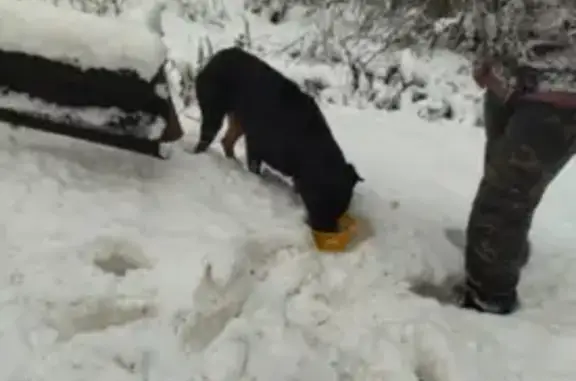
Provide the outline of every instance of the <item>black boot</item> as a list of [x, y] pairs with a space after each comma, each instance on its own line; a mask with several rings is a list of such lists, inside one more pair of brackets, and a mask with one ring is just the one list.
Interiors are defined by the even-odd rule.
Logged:
[[[490, 313], [503, 315], [507, 315], [512, 313], [519, 309], [520, 305], [517, 294], [516, 292], [508, 296], [502, 297], [489, 301], [484, 301], [477, 297], [476, 294], [471, 287], [463, 287], [464, 289], [460, 305], [463, 308], [470, 309], [484, 313]], [[530, 259], [531, 249], [531, 243], [527, 240], [521, 252], [520, 261], [520, 266], [525, 267]]]
[[477, 311], [483, 313], [490, 313], [500, 315], [508, 315], [518, 310], [520, 306], [516, 293], [512, 296], [501, 298], [497, 300], [485, 301], [480, 300], [471, 290], [467, 289], [462, 296], [459, 305], [463, 308]]
[[473, 285], [468, 282], [464, 281], [455, 285], [452, 290], [453, 300], [456, 300], [456, 304], [462, 308], [472, 310], [483, 313], [490, 313], [500, 315], [507, 315], [512, 313], [519, 309], [520, 305], [516, 291], [508, 295], [498, 296], [497, 298], [485, 299], [482, 298], [480, 293], [476, 291]]

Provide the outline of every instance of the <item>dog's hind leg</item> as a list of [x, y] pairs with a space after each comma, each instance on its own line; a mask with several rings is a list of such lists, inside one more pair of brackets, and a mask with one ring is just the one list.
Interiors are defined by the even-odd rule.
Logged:
[[261, 166], [262, 162], [259, 160], [252, 159], [248, 159], [248, 167], [249, 171], [255, 174], [260, 175], [261, 173]]
[[248, 165], [248, 170], [253, 173], [257, 175], [261, 175], [262, 159], [253, 145], [250, 138], [246, 137], [246, 158]]
[[247, 155], [248, 167], [249, 171], [255, 174], [260, 175], [262, 171], [262, 160], [258, 158], [253, 157], [249, 154]]
[[234, 149], [235, 145], [239, 139], [243, 136], [244, 132], [241, 126], [237, 120], [232, 113], [228, 113], [228, 127], [225, 135], [221, 142], [226, 157], [235, 159], [235, 154]]

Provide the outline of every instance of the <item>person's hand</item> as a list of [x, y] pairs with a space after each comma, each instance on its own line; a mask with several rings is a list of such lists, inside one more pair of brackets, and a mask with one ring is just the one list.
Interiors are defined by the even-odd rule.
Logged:
[[474, 80], [479, 87], [484, 88], [486, 87], [486, 81], [488, 76], [490, 72], [490, 68], [488, 63], [484, 61], [482, 62], [478, 62], [473, 65], [473, 76]]

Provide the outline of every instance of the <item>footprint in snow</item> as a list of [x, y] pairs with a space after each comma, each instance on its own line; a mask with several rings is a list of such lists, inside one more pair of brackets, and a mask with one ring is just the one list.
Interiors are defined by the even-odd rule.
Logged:
[[95, 266], [104, 272], [113, 274], [119, 277], [125, 276], [127, 272], [140, 269], [148, 269], [153, 267], [141, 246], [130, 240], [119, 237], [105, 237], [97, 238], [87, 246], [86, 255], [89, 256]]

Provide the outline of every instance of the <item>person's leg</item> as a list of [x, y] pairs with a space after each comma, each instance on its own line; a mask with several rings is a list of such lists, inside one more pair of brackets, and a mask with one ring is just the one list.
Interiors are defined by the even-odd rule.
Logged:
[[525, 247], [534, 212], [546, 188], [572, 155], [576, 121], [575, 112], [557, 109], [550, 105], [532, 102], [517, 104], [502, 136], [495, 141], [491, 147], [485, 170], [470, 215], [467, 229], [466, 264], [466, 296], [463, 306], [483, 311], [504, 314], [512, 312], [518, 303], [516, 289], [523, 264]]
[[[494, 93], [487, 89], [484, 96], [483, 107], [486, 141], [485, 145], [483, 169], [485, 171], [490, 159], [491, 154], [496, 144], [505, 134], [508, 123], [513, 114], [514, 110], [513, 106], [504, 102]], [[522, 266], [526, 265], [529, 260], [531, 249], [531, 245], [527, 236], [526, 241], [523, 247], [522, 254]]]

